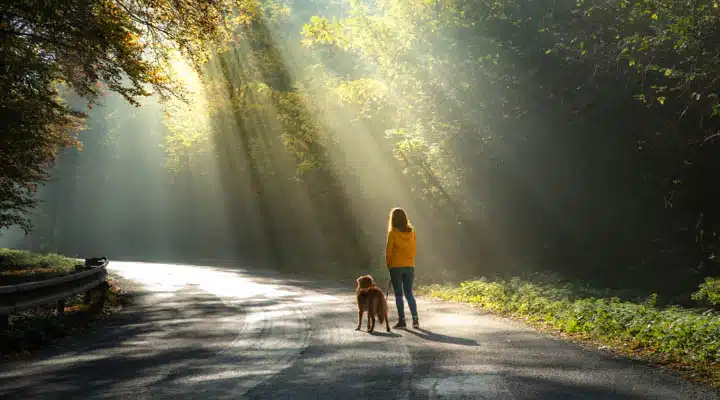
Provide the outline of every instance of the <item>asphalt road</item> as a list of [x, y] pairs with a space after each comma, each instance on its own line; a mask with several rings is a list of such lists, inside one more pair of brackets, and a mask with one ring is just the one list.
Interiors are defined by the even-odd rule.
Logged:
[[[465, 306], [420, 299], [421, 329], [371, 333], [354, 331], [357, 317], [352, 287], [334, 287], [235, 268], [111, 262], [110, 269], [124, 277], [137, 290], [137, 302], [94, 331], [39, 354], [34, 360], [0, 365], [0, 397], [16, 399], [155, 399], [599, 399], [713, 399], [719, 397], [669, 373], [539, 334], [517, 323], [475, 311]], [[391, 295], [391, 323], [396, 319]]]

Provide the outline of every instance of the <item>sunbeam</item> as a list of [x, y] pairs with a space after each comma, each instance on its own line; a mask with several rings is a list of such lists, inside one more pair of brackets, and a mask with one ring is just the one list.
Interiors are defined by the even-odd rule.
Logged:
[[[599, 117], [578, 118], [577, 109], [601, 100], [596, 93], [567, 100], [587, 84], [579, 77], [571, 91], [552, 62], [581, 75], [587, 66], [582, 60], [570, 62], [554, 52], [572, 51], [577, 41], [544, 25], [544, 8], [508, 5], [508, 13], [518, 19], [507, 27], [503, 14], [490, 6], [460, 1], [264, 1], [219, 2], [214, 9], [203, 10], [184, 4], [196, 24], [216, 17], [224, 22], [216, 27], [201, 25], [198, 32], [165, 20], [175, 30], [164, 36], [160, 25], [127, 26], [127, 51], [140, 52], [147, 79], [132, 73], [122, 82], [156, 90], [135, 109], [116, 94], [107, 94], [89, 113], [89, 124], [80, 135], [84, 151], [62, 150], [50, 181], [39, 194], [46, 201], [35, 209], [35, 230], [25, 238], [18, 231], [3, 235], [3, 243], [38, 250], [78, 254], [99, 251], [123, 258], [176, 261], [245, 260], [282, 269], [350, 277], [366, 270], [383, 276], [387, 211], [399, 206], [407, 210], [418, 233], [418, 256], [424, 272], [419, 279], [439, 280], [549, 268], [574, 274], [573, 262], [586, 261], [588, 253], [603, 253], [598, 241], [613, 241], [617, 259], [649, 224], [662, 224], [651, 217], [661, 210], [648, 211], [623, 193], [645, 179], [625, 176], [622, 171], [642, 164], [641, 156], [609, 150], [636, 142], [631, 136], [608, 139], [593, 124]], [[617, 221], [631, 221], [632, 229], [613, 229]], [[186, 102], [168, 95], [183, 90]], [[67, 96], [73, 107], [82, 108], [82, 102]], [[178, 40], [180, 33], [192, 34], [187, 43]], [[114, 88], [112, 82], [91, 89]], [[587, 130], [587, 137], [572, 133]]]
[[[0, 3], [0, 296], [0, 355], [8, 359], [100, 322], [110, 312], [121, 310], [105, 335], [90, 335], [86, 358], [72, 345], [51, 362], [8, 363], [0, 392], [24, 399], [57, 393], [88, 397], [176, 397], [201, 392], [213, 398], [273, 397], [394, 398], [499, 396], [687, 397], [700, 392], [659, 375], [535, 335], [510, 318], [680, 369], [715, 385], [718, 377], [720, 211], [719, 175], [720, 111], [717, 0], [694, 1], [252, 0], [80, 0], [33, 2], [6, 0]], [[452, 302], [471, 303], [504, 319], [472, 312]], [[383, 329], [371, 331], [373, 315], [384, 318]]]

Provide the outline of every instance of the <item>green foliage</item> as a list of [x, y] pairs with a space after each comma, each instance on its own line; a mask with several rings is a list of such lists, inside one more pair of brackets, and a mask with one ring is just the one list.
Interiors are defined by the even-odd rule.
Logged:
[[[229, 46], [228, 51], [219, 51], [211, 54], [210, 62], [202, 67], [202, 85], [189, 100], [190, 105], [180, 102], [168, 102], [165, 123], [169, 130], [165, 148], [169, 157], [169, 164], [173, 169], [196, 170], [205, 166], [200, 165], [213, 147], [227, 139], [229, 125], [247, 134], [253, 167], [262, 173], [270, 173], [263, 160], [269, 161], [265, 142], [279, 139], [296, 159], [299, 172], [324, 166], [316, 160], [323, 154], [311, 152], [321, 147], [322, 135], [312, 118], [311, 105], [306, 93], [299, 93], [290, 86], [289, 72], [283, 61], [283, 54], [288, 51], [285, 44], [274, 39], [269, 24], [282, 23], [288, 13], [287, 6], [274, 2], [266, 2], [253, 14], [248, 14], [244, 24], [235, 27], [232, 34], [238, 39]], [[233, 139], [231, 146], [243, 147], [245, 143]]]
[[662, 105], [671, 98], [679, 102], [683, 108], [695, 109], [710, 115], [713, 106], [717, 104], [717, 93], [711, 82], [717, 71], [717, 55], [709, 51], [718, 29], [717, 3], [713, 1], [704, 1], [693, 3], [685, 3], [658, 1], [613, 1], [609, 2], [580, 2], [576, 11], [584, 16], [581, 23], [586, 23], [586, 28], [570, 25], [570, 29], [561, 21], [557, 21], [555, 27], [547, 30], [563, 38], [558, 46], [567, 50], [578, 51], [606, 65], [599, 68], [605, 69], [618, 61], [639, 76], [645, 82], [640, 89], [643, 99], [653, 100]]
[[[326, 74], [306, 74], [294, 64], [308, 66], [307, 53], [295, 55], [301, 41], [296, 32], [287, 34], [293, 41], [278, 40], [293, 26], [285, 9], [268, 2], [258, 16], [235, 30], [234, 34], [239, 40], [231, 44], [228, 51], [214, 53], [203, 69], [202, 88], [197, 105], [167, 107], [166, 125], [170, 131], [165, 147], [169, 162], [179, 176], [204, 175], [222, 182], [221, 194], [226, 203], [235, 205], [225, 218], [242, 230], [234, 240], [238, 247], [250, 247], [243, 251], [243, 257], [258, 256], [264, 263], [269, 259], [276, 265], [303, 265], [305, 270], [313, 269], [308, 264], [323, 256], [323, 262], [363, 263], [362, 253], [367, 251], [350, 225], [354, 222], [342, 208], [348, 204], [336, 172], [343, 170], [329, 156], [331, 148], [339, 142], [324, 117], [333, 113], [332, 104], [337, 98], [334, 93], [320, 95]], [[316, 213], [324, 208], [336, 209], [331, 217], [318, 217]], [[265, 246], [252, 245], [253, 241], [261, 241]], [[329, 232], [344, 231], [340, 235]]]
[[[346, 18], [330, 21], [324, 17], [314, 17], [303, 27], [304, 45], [310, 47], [330, 44], [345, 52], [349, 56], [357, 59], [367, 72], [356, 79], [350, 77], [326, 82], [329, 91], [337, 91], [343, 105], [362, 123], [371, 123], [374, 130], [385, 131], [385, 137], [393, 147], [395, 156], [405, 167], [404, 172], [421, 184], [417, 192], [421, 198], [432, 199], [437, 204], [442, 203], [459, 184], [458, 168], [454, 161], [449, 147], [451, 138], [458, 134], [460, 126], [450, 113], [439, 109], [438, 104], [450, 110], [457, 105], [448, 91], [451, 82], [437, 73], [444, 71], [452, 61], [447, 53], [437, 51], [454, 46], [452, 38], [438, 35], [444, 30], [459, 26], [462, 22], [456, 9], [445, 5], [438, 13], [434, 4], [427, 3], [387, 2], [379, 3], [385, 13], [370, 13], [362, 2], [354, 2]], [[472, 81], [464, 89], [471, 90]]]
[[[474, 273], [479, 266], [502, 269], [507, 262], [524, 259], [586, 277], [604, 279], [606, 283], [672, 287], [673, 278], [697, 273], [676, 265], [695, 265], [693, 230], [699, 213], [711, 220], [718, 199], [710, 171], [720, 171], [712, 162], [712, 134], [718, 129], [716, 84], [717, 69], [715, 40], [718, 23], [715, 3], [707, 1], [689, 4], [655, 1], [535, 1], [468, 1], [416, 2], [389, 0], [345, 2], [341, 7], [290, 2], [277, 13], [266, 7], [233, 32], [237, 39], [226, 53], [213, 54], [205, 72], [208, 103], [213, 105], [212, 133], [195, 128], [192, 107], [178, 120], [167, 150], [173, 160], [186, 160], [185, 170], [195, 172], [202, 163], [190, 161], [213, 145], [234, 156], [214, 155], [268, 188], [263, 199], [279, 208], [287, 193], [325, 199], [335, 190], [338, 203], [343, 196], [379, 198], [377, 205], [397, 201], [374, 188], [347, 193], [365, 154], [354, 145], [366, 142], [397, 175], [398, 185], [428, 220], [439, 221], [447, 241], [462, 248], [452, 255], [468, 264], [464, 272]], [[605, 262], [602, 271], [575, 267], [589, 259]], [[299, 14], [305, 23], [301, 30], [288, 21]], [[280, 217], [286, 225], [302, 216]], [[643, 279], [651, 269], [660, 279]]]
[[[28, 232], [30, 225], [26, 213], [37, 204], [35, 197], [38, 187], [46, 181], [58, 149], [79, 144], [74, 136], [80, 128], [84, 117], [82, 103], [92, 106], [106, 90], [117, 92], [133, 105], [139, 105], [137, 98], [151, 95], [150, 88], [163, 98], [172, 95], [183, 97], [183, 89], [173, 81], [168, 66], [175, 52], [181, 54], [197, 68], [205, 62], [210, 48], [222, 46], [231, 38], [230, 33], [235, 25], [245, 22], [258, 6], [256, 1], [224, 0], [180, 2], [170, 1], [141, 2], [117, 0], [27, 2], [22, 0], [10, 0], [0, 4], [0, 54], [4, 68], [0, 86], [3, 96], [0, 102], [0, 118], [3, 122], [0, 132], [0, 229], [19, 224]], [[61, 87], [65, 97], [79, 96], [72, 107], [61, 100]]]
[[704, 282], [700, 284], [698, 290], [692, 294], [692, 299], [699, 302], [705, 302], [714, 306], [720, 305], [720, 278], [714, 277], [707, 277]]
[[[688, 4], [662, 1], [548, 2], [413, 2], [388, 0], [376, 2], [353, 1], [345, 15], [314, 15], [303, 28], [303, 45], [322, 55], [330, 48], [357, 63], [356, 69], [325, 81], [329, 91], [339, 88], [344, 108], [374, 132], [382, 132], [418, 200], [480, 224], [480, 229], [504, 231], [508, 240], [540, 257], [539, 242], [556, 240], [574, 247], [582, 241], [590, 248], [612, 234], [588, 225], [609, 226], [609, 221], [593, 210], [616, 208], [599, 199], [609, 192], [641, 188], [643, 195], [679, 199], [661, 210], [650, 207], [647, 212], [684, 224], [695, 224], [697, 213], [712, 214], [692, 198], [715, 196], [699, 183], [688, 184], [676, 177], [713, 166], [688, 168], [699, 158], [697, 148], [716, 132], [718, 58], [715, 39], [718, 33], [717, 3], [709, 0]], [[580, 155], [587, 151], [597, 155], [576, 183], [556, 178], [584, 161]], [[583, 238], [570, 239], [556, 221], [560, 219], [584, 221]], [[579, 154], [574, 165], [555, 165], [555, 153]], [[559, 195], [560, 187], [588, 186], [584, 196]], [[618, 216], [614, 223], [635, 229], [648, 224]], [[605, 170], [610, 185], [591, 184], [600, 174], [589, 169]], [[649, 241], [655, 231], [634, 234]], [[624, 259], [617, 269], [641, 260]], [[678, 228], [674, 226], [657, 236], [672, 235]], [[622, 194], [620, 202], [641, 201]], [[565, 214], [570, 207], [576, 210], [572, 217]], [[645, 242], [630, 246], [651, 247]]]
[[213, 110], [205, 97], [201, 94], [192, 96], [186, 101], [172, 99], [165, 102], [163, 124], [168, 129], [163, 146], [165, 150], [166, 164], [171, 171], [190, 170], [196, 168], [199, 160], [204, 160], [212, 149], [211, 136], [211, 117]]
[[420, 293], [448, 300], [473, 303], [492, 311], [511, 315], [547, 325], [562, 332], [577, 334], [611, 343], [624, 342], [631, 343], [637, 349], [645, 349], [662, 354], [671, 359], [701, 362], [717, 362], [720, 358], [720, 343], [715, 339], [720, 333], [720, 316], [710, 312], [699, 312], [675, 307], [662, 309], [655, 306], [656, 296], [650, 296], [644, 303], [623, 302], [616, 297], [604, 298], [593, 297], [573, 299], [567, 289], [551, 284], [540, 284], [514, 278], [509, 280], [492, 281], [485, 279], [462, 282], [459, 287], [433, 285], [420, 288]]
[[30, 223], [26, 215], [37, 203], [35, 194], [40, 184], [48, 178], [48, 172], [55, 159], [58, 147], [66, 147], [77, 143], [74, 135], [81, 127], [82, 115], [69, 109], [59, 98], [50, 77], [32, 74], [27, 77], [28, 85], [22, 85], [27, 66], [21, 62], [24, 57], [18, 57], [16, 63], [10, 62], [5, 64], [8, 72], [0, 81], [0, 90], [7, 94], [0, 99], [0, 118], [3, 122], [0, 132], [0, 230], [17, 224], [27, 232], [30, 228]]

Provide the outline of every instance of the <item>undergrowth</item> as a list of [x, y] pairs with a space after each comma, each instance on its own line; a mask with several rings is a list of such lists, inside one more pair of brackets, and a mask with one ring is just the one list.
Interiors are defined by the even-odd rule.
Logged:
[[[578, 296], [577, 285], [557, 282], [547, 278], [544, 282], [533, 282], [516, 278], [493, 281], [483, 278], [464, 282], [457, 286], [436, 284], [417, 288], [418, 294], [453, 301], [471, 303], [490, 311], [522, 319], [536, 326], [550, 329], [582, 340], [605, 344], [615, 349], [641, 356], [646, 359], [687, 370], [694, 379], [707, 381], [715, 386], [720, 385], [720, 315], [712, 310], [699, 310], [687, 309], [676, 306], [660, 307], [656, 305], [657, 295], [653, 294], [641, 302], [622, 301], [617, 297]], [[712, 298], [711, 288], [706, 285], [706, 291], [699, 290], [694, 299]]]
[[11, 315], [8, 329], [0, 332], [0, 358], [11, 359], [21, 357], [48, 346], [62, 338], [79, 334], [101, 321], [113, 312], [129, 304], [131, 299], [128, 293], [120, 288], [116, 280], [111, 275], [108, 279], [109, 286], [104, 293], [105, 299], [104, 303], [100, 301], [100, 293], [94, 293], [90, 304], [83, 304], [83, 294], [67, 299], [63, 315], [56, 315], [53, 303], [46, 306]]

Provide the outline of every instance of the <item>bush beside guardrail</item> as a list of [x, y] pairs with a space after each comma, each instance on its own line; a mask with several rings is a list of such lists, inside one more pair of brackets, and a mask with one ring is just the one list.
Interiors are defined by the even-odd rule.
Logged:
[[84, 303], [89, 304], [92, 298], [92, 291], [98, 291], [102, 295], [100, 302], [104, 304], [104, 293], [108, 285], [106, 281], [107, 273], [106, 268], [109, 262], [107, 257], [85, 259], [84, 265], [77, 265], [74, 273], [54, 278], [38, 281], [12, 285], [0, 286], [0, 331], [8, 328], [9, 315], [56, 302], [56, 309], [58, 314], [63, 314], [66, 299], [85, 292]]

